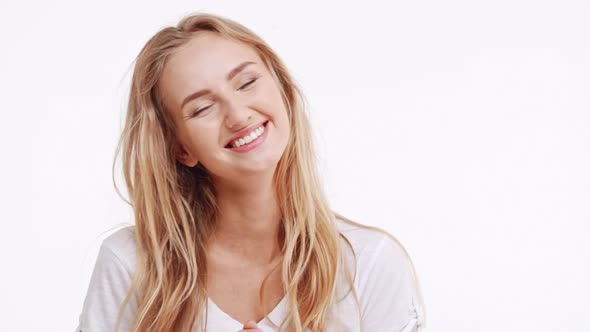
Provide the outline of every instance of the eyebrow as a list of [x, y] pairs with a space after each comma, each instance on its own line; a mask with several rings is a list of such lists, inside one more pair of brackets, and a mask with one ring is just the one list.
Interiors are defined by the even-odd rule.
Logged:
[[[226, 77], [226, 81], [228, 81], [232, 79], [246, 67], [251, 64], [255, 64], [255, 62], [249, 61], [245, 61], [233, 69], [228, 73]], [[186, 97], [185, 98], [182, 103], [180, 109], [183, 109], [184, 107], [187, 103], [204, 95], [211, 93], [212, 92], [208, 89], [204, 89], [198, 91], [191, 94]]]

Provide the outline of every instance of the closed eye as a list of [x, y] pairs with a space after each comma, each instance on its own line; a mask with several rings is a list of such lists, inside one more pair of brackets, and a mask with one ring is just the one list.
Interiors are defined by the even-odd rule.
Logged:
[[252, 79], [240, 87], [238, 90], [243, 90], [255, 82], [258, 78], [253, 78], [255, 79]]
[[192, 117], [199, 115], [202, 112], [208, 109], [214, 105], [212, 104], [208, 105], [208, 106], [198, 109], [191, 114], [191, 118]]

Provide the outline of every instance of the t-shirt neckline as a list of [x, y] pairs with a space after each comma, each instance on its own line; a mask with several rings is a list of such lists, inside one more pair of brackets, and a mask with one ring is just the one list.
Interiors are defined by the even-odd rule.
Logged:
[[[267, 318], [271, 319], [274, 324], [280, 324], [280, 321], [284, 315], [285, 312], [284, 307], [287, 301], [287, 296], [285, 295], [273, 309], [260, 321], [256, 323], [259, 327], [263, 324], [265, 324], [268, 319]], [[207, 297], [208, 304], [210, 309], [215, 311], [226, 319], [231, 321], [242, 326], [243, 324], [224, 311], [209, 297]]]

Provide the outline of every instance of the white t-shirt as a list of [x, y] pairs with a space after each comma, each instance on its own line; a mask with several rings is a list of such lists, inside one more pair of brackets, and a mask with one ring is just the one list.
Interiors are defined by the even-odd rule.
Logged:
[[[408, 258], [399, 244], [380, 232], [350, 225], [340, 220], [336, 220], [340, 232], [352, 243], [357, 259], [356, 279], [354, 283], [360, 304], [360, 311], [351, 291], [343, 300], [332, 305], [327, 321], [329, 331], [348, 332], [358, 331], [375, 332], [418, 332], [424, 325], [424, 314], [417, 287]], [[79, 320], [79, 325], [76, 331], [89, 332], [114, 332], [119, 309], [130, 286], [136, 263], [136, 250], [133, 225], [117, 231], [104, 240], [101, 245]], [[232, 318], [209, 299], [207, 311], [207, 332], [235, 332], [242, 329], [243, 323]], [[267, 318], [279, 326], [288, 311], [286, 297], [257, 325], [265, 332], [276, 332]], [[137, 299], [133, 297], [123, 315], [119, 331], [130, 331], [132, 321], [137, 309]], [[337, 282], [337, 299], [341, 299], [350, 287], [340, 273]], [[350, 269], [354, 268], [354, 258], [349, 250], [345, 250]], [[349, 247], [343, 242], [344, 249]]]

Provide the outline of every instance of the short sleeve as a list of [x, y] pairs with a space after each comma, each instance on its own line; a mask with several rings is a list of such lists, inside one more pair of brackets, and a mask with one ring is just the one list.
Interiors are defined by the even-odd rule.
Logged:
[[359, 271], [359, 275], [365, 275], [359, 298], [361, 307], [362, 331], [420, 332], [424, 324], [424, 314], [417, 282], [415, 277], [410, 259], [401, 245], [389, 237], [384, 235], [374, 251], [365, 271]]
[[[132, 279], [132, 274], [129, 269], [115, 253], [113, 250], [103, 243], [100, 248], [91, 278], [87, 293], [85, 298], [82, 312], [79, 319], [79, 325], [76, 331], [89, 332], [114, 332], [119, 312], [125, 298], [130, 287]], [[133, 314], [136, 310], [137, 306], [137, 299], [132, 297], [127, 306], [119, 327], [119, 331], [130, 331], [133, 319]]]

